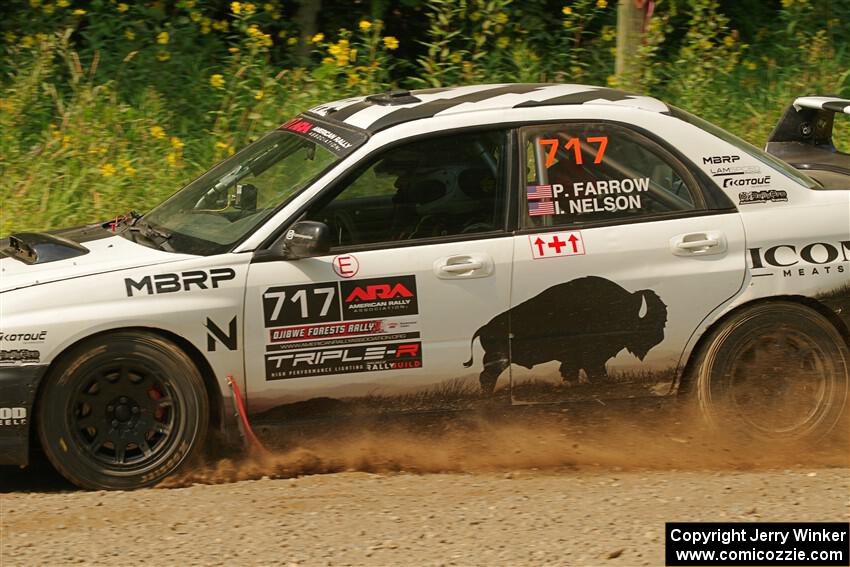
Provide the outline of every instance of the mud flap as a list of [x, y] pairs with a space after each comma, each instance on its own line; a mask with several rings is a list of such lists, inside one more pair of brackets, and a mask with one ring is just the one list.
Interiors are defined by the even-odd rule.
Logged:
[[27, 365], [25, 366], [0, 367], [0, 465], [13, 465], [26, 466], [29, 461], [29, 447], [30, 425], [34, 419], [33, 406], [38, 386], [48, 367], [47, 365]]

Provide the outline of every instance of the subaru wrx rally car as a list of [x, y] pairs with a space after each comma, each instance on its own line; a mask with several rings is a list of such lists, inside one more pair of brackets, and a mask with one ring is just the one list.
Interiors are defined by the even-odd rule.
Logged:
[[710, 423], [772, 440], [820, 438], [846, 425], [850, 326], [850, 157], [832, 148], [831, 129], [835, 113], [850, 113], [850, 100], [804, 96], [789, 109], [769, 143], [798, 169], [681, 110], [649, 97], [582, 85], [506, 84], [392, 92], [312, 107], [217, 165], [144, 216], [135, 213], [94, 225], [46, 233], [16, 233], [1, 243], [0, 463], [23, 465], [37, 446], [63, 475], [83, 488], [122, 489], [154, 484], [202, 453], [211, 438], [238, 439], [250, 423], [260, 432], [306, 419], [626, 398], [689, 395]]

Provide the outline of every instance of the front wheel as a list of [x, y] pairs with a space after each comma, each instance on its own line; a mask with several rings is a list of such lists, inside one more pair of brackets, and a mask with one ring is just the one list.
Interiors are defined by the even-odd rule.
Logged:
[[695, 394], [701, 412], [708, 423], [716, 429], [746, 434], [751, 437], [771, 440], [794, 439], [814, 440], [823, 438], [835, 430], [844, 413], [850, 379], [850, 353], [842, 337], [828, 320], [812, 309], [796, 303], [764, 303], [744, 310], [733, 316], [710, 335], [695, 364]]
[[89, 340], [77, 347], [61, 360], [48, 379], [43, 390], [38, 415], [38, 427], [41, 444], [50, 461], [64, 477], [81, 487], [91, 489], [131, 489], [154, 484], [174, 472], [201, 450], [206, 435], [208, 418], [208, 400], [201, 375], [189, 357], [172, 343], [154, 334], [145, 332], [121, 332]]

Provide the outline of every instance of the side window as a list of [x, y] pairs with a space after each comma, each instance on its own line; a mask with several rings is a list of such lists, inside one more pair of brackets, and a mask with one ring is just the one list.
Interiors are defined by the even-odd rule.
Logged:
[[332, 229], [336, 246], [405, 241], [434, 237], [481, 233], [503, 229], [507, 188], [504, 171], [507, 133], [503, 131], [484, 131], [417, 140], [388, 150], [342, 181], [331, 195], [319, 200], [307, 213], [306, 219], [324, 222]]
[[620, 219], [650, 218], [660, 214], [684, 212], [703, 208], [695, 181], [680, 162], [659, 145], [639, 133], [613, 124], [570, 123], [530, 128], [523, 132], [526, 160], [526, 183], [523, 226], [528, 227], [575, 225]]

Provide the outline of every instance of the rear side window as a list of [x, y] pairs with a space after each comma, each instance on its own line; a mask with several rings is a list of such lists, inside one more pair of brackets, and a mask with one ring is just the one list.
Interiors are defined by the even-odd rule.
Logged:
[[524, 212], [524, 227], [576, 225], [616, 220], [632, 220], [650, 219], [660, 215], [689, 212], [703, 208], [701, 196], [695, 181], [684, 165], [663, 148], [648, 138], [627, 128], [607, 123], [569, 123], [524, 129], [522, 138], [525, 150], [525, 193], [521, 208]]

